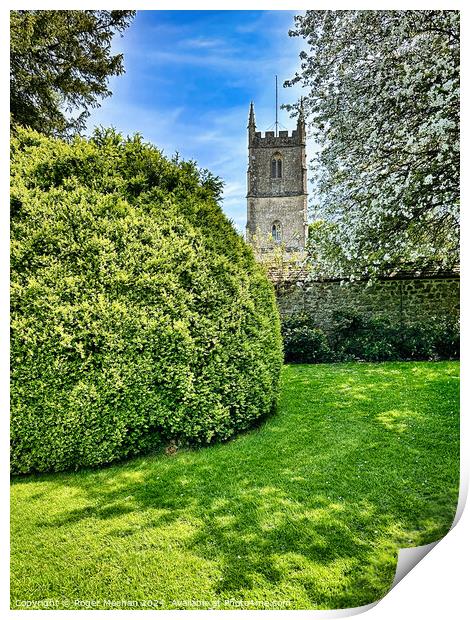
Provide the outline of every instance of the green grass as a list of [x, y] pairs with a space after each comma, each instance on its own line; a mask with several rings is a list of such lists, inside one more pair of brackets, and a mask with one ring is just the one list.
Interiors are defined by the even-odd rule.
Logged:
[[363, 605], [384, 596], [394, 578], [398, 548], [426, 544], [443, 536], [452, 523], [458, 496], [458, 362], [441, 362], [286, 366], [283, 370], [282, 395], [278, 413], [258, 427], [230, 442], [196, 450], [182, 450], [172, 456], [161, 454], [139, 458], [100, 470], [16, 478], [12, 487], [12, 544], [11, 548], [12, 608], [41, 607], [43, 599], [53, 599], [48, 605], [66, 609], [122, 607], [136, 601], [134, 608], [240, 608], [341, 608]]

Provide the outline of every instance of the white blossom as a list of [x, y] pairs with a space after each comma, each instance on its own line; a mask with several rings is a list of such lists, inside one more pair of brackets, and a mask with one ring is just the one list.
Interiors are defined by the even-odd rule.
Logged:
[[301, 82], [307, 91], [302, 104], [311, 129], [320, 149], [312, 162], [315, 187], [315, 211], [321, 220], [313, 230], [317, 270], [351, 275], [378, 274], [389, 266], [398, 267], [407, 263], [453, 265], [458, 259], [459, 204], [459, 11], [426, 11], [306, 11], [305, 15], [296, 17], [296, 28], [291, 34], [306, 38], [309, 47], [302, 56], [302, 67], [288, 84]]

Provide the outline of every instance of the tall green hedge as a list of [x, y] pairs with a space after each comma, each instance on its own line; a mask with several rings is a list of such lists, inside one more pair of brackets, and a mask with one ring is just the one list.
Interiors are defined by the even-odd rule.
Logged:
[[169, 439], [200, 444], [227, 438], [269, 412], [276, 402], [282, 353], [279, 321], [272, 287], [255, 261], [252, 253], [224, 215], [217, 201], [218, 183], [210, 174], [198, 171], [194, 163], [168, 159], [137, 136], [126, 140], [112, 131], [98, 131], [92, 139], [78, 139], [68, 143], [19, 128], [12, 139], [11, 242], [11, 402], [12, 468], [13, 472], [52, 471], [102, 464], [144, 451]]

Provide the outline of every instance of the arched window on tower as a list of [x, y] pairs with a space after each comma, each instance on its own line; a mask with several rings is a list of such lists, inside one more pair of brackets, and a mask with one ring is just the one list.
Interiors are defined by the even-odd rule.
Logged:
[[282, 157], [280, 153], [275, 153], [272, 158], [271, 161], [271, 177], [274, 178], [282, 178]]
[[281, 224], [279, 220], [277, 220], [273, 222], [272, 229], [272, 237], [274, 242], [278, 244], [280, 244], [282, 240], [282, 233]]

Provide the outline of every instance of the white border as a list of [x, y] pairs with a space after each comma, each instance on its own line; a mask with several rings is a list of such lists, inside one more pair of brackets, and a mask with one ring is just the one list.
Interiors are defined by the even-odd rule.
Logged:
[[[377, 604], [365, 612], [369, 620], [394, 620], [398, 617], [423, 619], [461, 618], [468, 609], [466, 601], [470, 523], [468, 508], [455, 526], [416, 567]], [[2, 400], [1, 461], [3, 468], [2, 485], [3, 497], [9, 497], [8, 474], [8, 343], [8, 241], [9, 237], [8, 202], [8, 102], [6, 98], [9, 88], [7, 81], [8, 71], [9, 10], [17, 8], [27, 9], [34, 8], [48, 9], [83, 8], [79, 3], [63, 3], [46, 1], [42, 3], [34, 2], [9, 2], [0, 9], [0, 24], [2, 92], [2, 114], [0, 118], [0, 132], [2, 152], [1, 183], [3, 199], [1, 212], [0, 239], [0, 275], [2, 288], [0, 333], [1, 351], [0, 363], [2, 372], [0, 396]], [[286, 1], [224, 2], [223, 9], [303, 10], [307, 8], [330, 9], [461, 9], [463, 38], [462, 47], [462, 110], [469, 107], [467, 80], [469, 22], [467, 9], [464, 2], [393, 2], [383, 3], [362, 1], [357, 3], [347, 2], [330, 3], [320, 0], [306, 7], [305, 3], [287, 0]], [[151, 10], [222, 9], [222, 3], [167, 1], [153, 2], [141, 0], [132, 8], [132, 2], [115, 1], [111, 3], [106, 0], [102, 2], [88, 2], [87, 8], [99, 8]], [[469, 402], [469, 389], [465, 379], [462, 384], [461, 429], [461, 502], [468, 488], [470, 447], [468, 439], [469, 433], [466, 410]], [[1, 609], [9, 617], [21, 617], [32, 614], [38, 618], [51, 617], [51, 611], [10, 611], [8, 596], [9, 567], [7, 554], [2, 554], [1, 566], [2, 590]], [[348, 612], [294, 611], [201, 611], [189, 612], [201, 615], [249, 614], [253, 617], [262, 614], [291, 614], [320, 618], [345, 616]], [[466, 278], [468, 259], [468, 253], [465, 242], [468, 233], [467, 216], [463, 207], [462, 212], [462, 227], [464, 238], [462, 246], [462, 316], [466, 318], [469, 307]], [[462, 377], [467, 378], [467, 346], [469, 338], [467, 324], [462, 321]], [[131, 618], [157, 613], [159, 617], [187, 615], [188, 611], [133, 611]], [[465, 167], [468, 142], [467, 118], [462, 116], [462, 171]], [[8, 508], [3, 506], [2, 513], [3, 550], [8, 546]], [[78, 611], [98, 617], [111, 614], [127, 618], [128, 610], [106, 611]], [[462, 205], [468, 204], [468, 179], [462, 175]], [[71, 617], [77, 611], [54, 611], [54, 617]]]

